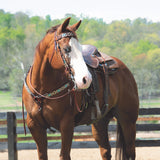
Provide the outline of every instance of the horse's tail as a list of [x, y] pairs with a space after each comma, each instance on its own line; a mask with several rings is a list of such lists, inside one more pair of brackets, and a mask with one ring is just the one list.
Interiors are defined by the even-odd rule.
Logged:
[[125, 142], [123, 134], [122, 129], [119, 122], [117, 122], [117, 136], [116, 151], [116, 155], [115, 159], [118, 160], [124, 160], [125, 158]]

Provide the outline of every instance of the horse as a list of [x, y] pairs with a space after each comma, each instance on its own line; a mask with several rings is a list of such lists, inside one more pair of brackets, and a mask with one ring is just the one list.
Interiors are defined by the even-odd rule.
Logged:
[[[122, 160], [135, 160], [135, 147], [136, 125], [136, 121], [138, 116], [139, 104], [137, 86], [134, 78], [132, 74], [125, 64], [117, 58], [110, 56], [118, 64], [118, 70], [113, 74], [108, 76], [105, 80], [108, 87], [107, 100], [107, 104], [105, 105], [104, 85], [104, 78], [105, 74], [98, 72], [97, 73], [98, 92], [96, 92], [93, 99], [96, 97], [96, 101], [99, 105], [94, 105], [94, 103], [87, 103], [88, 105], [81, 104], [85, 102], [84, 94], [89, 96], [94, 77], [91, 73], [82, 53], [84, 48], [80, 43], [77, 36], [76, 31], [79, 27], [81, 23], [81, 20], [73, 25], [69, 25], [70, 17], [61, 24], [53, 27], [49, 29], [43, 39], [40, 41], [35, 50], [35, 56], [33, 62], [33, 64], [29, 70], [23, 85], [22, 98], [23, 105], [24, 105], [27, 112], [26, 122], [28, 127], [37, 146], [39, 160], [48, 160], [47, 149], [47, 137], [46, 130], [49, 128], [59, 130], [61, 134], [61, 143], [60, 160], [71, 160], [70, 154], [74, 129], [75, 126], [86, 124], [92, 124], [92, 133], [95, 140], [99, 146], [102, 160], [111, 160], [111, 148], [108, 136], [108, 123], [114, 116], [117, 120], [117, 147], [116, 158]], [[105, 114], [96, 117], [103, 111], [105, 106]]]

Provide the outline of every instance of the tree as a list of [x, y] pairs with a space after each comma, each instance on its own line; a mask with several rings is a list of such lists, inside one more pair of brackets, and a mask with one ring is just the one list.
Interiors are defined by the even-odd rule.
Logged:
[[124, 43], [128, 41], [129, 37], [129, 29], [127, 24], [122, 21], [121, 22], [117, 21], [114, 22], [110, 25], [107, 27], [107, 31], [105, 36], [104, 39], [108, 39], [110, 42], [115, 43], [116, 43], [117, 46], [123, 46]]
[[110, 24], [106, 24], [103, 19], [91, 18], [81, 15], [80, 18], [73, 14], [66, 14], [64, 18], [60, 19], [51, 19], [50, 15], [48, 15], [44, 18], [37, 16], [29, 17], [26, 13], [20, 12], [13, 14], [0, 10], [0, 90], [11, 90], [18, 95], [21, 91], [21, 87], [23, 82], [23, 71], [21, 67], [22, 63], [24, 66], [24, 72], [28, 72], [27, 71], [33, 60], [35, 48], [39, 42], [44, 36], [49, 28], [58, 24], [62, 23], [66, 17], [72, 17], [70, 24], [73, 24], [82, 19], [81, 25], [77, 32], [80, 43], [85, 44], [91, 44], [96, 46], [99, 51], [100, 51], [119, 58], [127, 65], [134, 75], [136, 79], [138, 85], [139, 91], [141, 97], [145, 97], [149, 95], [153, 95], [159, 93], [160, 87], [160, 41], [160, 34], [159, 30], [160, 26], [160, 23], [154, 23], [145, 19], [139, 18], [132, 21], [128, 19], [121, 21], [114, 21]]

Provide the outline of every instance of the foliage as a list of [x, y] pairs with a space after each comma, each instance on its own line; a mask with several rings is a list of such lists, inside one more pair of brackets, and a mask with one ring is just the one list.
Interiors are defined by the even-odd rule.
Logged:
[[[32, 59], [34, 56], [34, 52], [35, 48], [38, 43], [43, 37], [48, 29], [52, 26], [62, 23], [66, 17], [72, 17], [71, 24], [75, 23], [81, 18], [83, 20], [81, 26], [77, 32], [79, 40], [82, 44], [91, 44], [96, 46], [100, 51], [119, 58], [126, 63], [134, 75], [136, 79], [138, 85], [140, 98], [145, 97], [149, 97], [152, 95], [160, 95], [160, 83], [159, 85], [160, 77], [160, 34], [159, 30], [160, 26], [160, 23], [154, 23], [146, 19], [138, 18], [132, 21], [128, 19], [121, 21], [114, 21], [110, 24], [106, 24], [103, 20], [104, 19], [90, 18], [82, 16], [80, 18], [72, 14], [66, 14], [63, 19], [51, 19], [50, 15], [48, 15], [44, 18], [38, 16], [30, 17], [26, 14], [22, 12], [20, 12], [13, 14], [0, 10], [0, 90], [11, 90], [15, 95], [20, 95], [24, 77], [24, 74], [32, 63]], [[24, 64], [24, 70], [22, 69]]]

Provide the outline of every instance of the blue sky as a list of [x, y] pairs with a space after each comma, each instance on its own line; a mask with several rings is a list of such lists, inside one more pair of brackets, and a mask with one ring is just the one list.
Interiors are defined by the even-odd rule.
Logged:
[[54, 0], [24, 0], [26, 1], [20, 0], [0, 0], [1, 1], [0, 5], [0, 9], [2, 9], [7, 12], [16, 13], [14, 12], [22, 11], [26, 13], [31, 16], [37, 15], [40, 16], [44, 17], [49, 14], [52, 18], [52, 19], [59, 18], [63, 18], [66, 13], [70, 13], [74, 14], [79, 17], [81, 14], [84, 16], [92, 17], [101, 18], [108, 23], [109, 23], [114, 20], [123, 20], [128, 18], [132, 20], [138, 18], [138, 17], [145, 18], [154, 22], [160, 22], [160, 0], [106, 0]]

